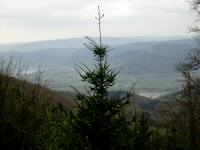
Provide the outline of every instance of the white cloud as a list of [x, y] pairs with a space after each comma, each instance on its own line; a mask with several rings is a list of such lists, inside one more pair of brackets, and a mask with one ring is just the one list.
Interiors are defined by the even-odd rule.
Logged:
[[103, 0], [32, 0], [0, 0], [0, 42], [25, 41], [60, 38], [75, 37], [75, 36], [82, 37], [87, 34], [92, 35], [96, 33], [96, 27], [94, 17], [97, 11], [97, 5], [102, 4], [102, 10], [105, 14], [103, 27], [104, 35], [111, 36], [157, 36], [184, 35], [188, 33], [187, 26], [191, 25], [194, 20], [194, 14], [190, 11], [188, 3], [184, 0]]

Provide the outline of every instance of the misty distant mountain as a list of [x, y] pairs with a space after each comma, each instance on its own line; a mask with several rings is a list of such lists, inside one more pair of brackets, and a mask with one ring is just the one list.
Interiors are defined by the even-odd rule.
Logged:
[[[34, 42], [22, 43], [4, 44], [0, 44], [0, 52], [13, 51], [22, 52], [26, 52], [42, 50], [47, 49], [59, 49], [66, 48], [64, 49], [82, 48], [84, 47], [83, 43], [87, 42], [87, 39], [85, 38], [70, 38], [72, 39], [67, 39], [51, 40]], [[181, 37], [104, 37], [103, 40], [104, 43], [108, 45], [115, 46], [124, 45], [129, 43], [153, 41], [163, 41], [179, 39]], [[94, 37], [91, 38], [97, 41], [98, 41], [98, 38]]]
[[[110, 50], [109, 59], [111, 63], [115, 67], [119, 68], [124, 67], [123, 72], [128, 73], [138, 74], [145, 73], [164, 73], [173, 72], [175, 67], [184, 57], [184, 55], [193, 48], [196, 47], [195, 41], [191, 39], [183, 39], [179, 40], [162, 41], [144, 42], [136, 42], [114, 47]], [[22, 60], [26, 63], [36, 66], [40, 64], [48, 68], [71, 68], [76, 63], [83, 62], [88, 65], [92, 64], [93, 60], [92, 55], [88, 49], [84, 48], [63, 48], [61, 47], [55, 48], [56, 45], [54, 40], [52, 44], [50, 41], [45, 46], [39, 42], [34, 44], [41, 48], [43, 45], [45, 49], [40, 49], [32, 51], [24, 52], [5, 52], [0, 54], [7, 58], [14, 56], [18, 58], [22, 58]], [[30, 49], [34, 50], [33, 49], [32, 45], [26, 44], [26, 46], [30, 45]], [[56, 43], [64, 43], [64, 41], [56, 41]], [[47, 49], [48, 44], [49, 46]]]
[[[112, 46], [109, 52], [108, 60], [114, 68], [119, 69], [123, 68], [119, 75], [117, 79], [116, 86], [113, 88], [116, 90], [121, 90], [128, 89], [131, 83], [135, 81], [139, 81], [136, 90], [140, 93], [150, 93], [150, 95], [160, 92], [170, 92], [179, 91], [181, 87], [180, 83], [177, 82], [181, 80], [181, 76], [175, 70], [176, 65], [180, 62], [191, 49], [197, 47], [197, 45], [194, 40], [190, 39], [180, 39], [178, 40], [168, 40], [164, 41], [160, 40], [149, 41], [135, 42], [127, 42], [122, 45], [120, 44]], [[79, 88], [86, 86], [81, 83], [77, 73], [73, 67], [75, 63], [83, 62], [91, 67], [94, 62], [92, 54], [86, 47], [79, 48], [79, 46], [72, 48], [65, 48], [58, 44], [56, 47], [55, 41], [50, 42], [44, 48], [43, 42], [36, 42], [37, 47], [31, 46], [33, 45], [29, 43], [25, 43], [24, 51], [17, 50], [12, 52], [0, 52], [0, 57], [9, 58], [13, 56], [16, 58], [21, 58], [24, 64], [29, 66], [29, 70], [25, 70], [24, 73], [28, 73], [30, 77], [33, 77], [35, 72], [38, 68], [41, 63], [42, 67], [42, 70], [44, 70], [44, 76], [49, 82], [48, 84], [51, 89], [58, 90], [71, 90], [68, 85], [74, 85]], [[59, 40], [55, 40], [58, 42], [59, 44]], [[49, 45], [55, 45], [52, 47]], [[65, 42], [61, 40], [60, 42]], [[31, 52], [29, 49], [30, 46]]]
[[163, 73], [174, 72], [176, 65], [182, 61], [187, 53], [193, 48], [197, 46], [195, 42], [196, 41], [194, 41], [190, 39], [184, 39], [182, 40], [176, 40], [161, 42], [153, 42], [137, 43], [133, 43], [122, 46], [116, 48], [112, 55], [112, 59], [111, 59], [113, 64], [119, 64], [123, 67], [126, 72], [131, 73]]

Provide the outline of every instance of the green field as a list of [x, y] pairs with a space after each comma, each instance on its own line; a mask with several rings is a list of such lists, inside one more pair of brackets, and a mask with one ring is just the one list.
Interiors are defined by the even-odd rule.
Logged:
[[[136, 87], [136, 92], [144, 93], [149, 92], [175, 92], [181, 89], [181, 84], [180, 80], [181, 78], [180, 74], [174, 73], [151, 73], [141, 75], [137, 75], [125, 74], [120, 73], [117, 77], [116, 83], [114, 87], [113, 86], [113, 90], [127, 90], [131, 87], [134, 82], [137, 82]], [[46, 71], [45, 73], [44, 71], [44, 76], [48, 81], [48, 85], [50, 88], [55, 90], [70, 91], [72, 90], [71, 85], [77, 88], [77, 89], [84, 90], [84, 88], [88, 86], [83, 82], [81, 80], [76, 72], [72, 72], [70, 73], [66, 71], [67, 72], [57, 71]]]

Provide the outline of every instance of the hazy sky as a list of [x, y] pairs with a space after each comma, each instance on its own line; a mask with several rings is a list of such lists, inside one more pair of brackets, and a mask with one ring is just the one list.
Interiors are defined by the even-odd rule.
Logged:
[[0, 0], [0, 43], [9, 42], [32, 41], [38, 40], [53, 39], [76, 37], [83, 37], [87, 35], [97, 36], [97, 26], [94, 18], [97, 12], [97, 5], [100, 4], [105, 15], [104, 21], [102, 27], [104, 37], [105, 36], [180, 36], [189, 34], [188, 27], [192, 25], [195, 19], [195, 15], [190, 9], [187, 0], [100, 0], [28, 0]]

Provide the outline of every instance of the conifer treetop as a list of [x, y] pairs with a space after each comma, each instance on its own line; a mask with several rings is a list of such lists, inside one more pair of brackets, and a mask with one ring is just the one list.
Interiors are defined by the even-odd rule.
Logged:
[[102, 35], [101, 26], [101, 22], [104, 16], [104, 14], [101, 14], [100, 6], [98, 6], [98, 13], [97, 17], [94, 18], [97, 20], [99, 29], [99, 44], [101, 47], [102, 43]]

